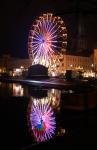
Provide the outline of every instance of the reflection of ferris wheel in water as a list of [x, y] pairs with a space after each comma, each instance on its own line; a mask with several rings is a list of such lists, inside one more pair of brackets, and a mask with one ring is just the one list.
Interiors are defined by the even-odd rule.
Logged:
[[31, 135], [35, 135], [34, 136], [37, 142], [41, 142], [46, 141], [54, 137], [56, 130], [56, 123], [54, 113], [52, 108], [49, 103], [45, 101], [47, 99], [43, 98], [41, 99], [32, 99], [28, 107], [29, 108], [28, 111], [28, 123], [31, 130]]
[[46, 66], [49, 66], [50, 64], [50, 62], [53, 57], [53, 55], [56, 55], [60, 53], [61, 52], [66, 50], [67, 42], [67, 33], [65, 25], [61, 17], [52, 16], [54, 15], [50, 13], [46, 13], [48, 14], [44, 14], [38, 18], [32, 26], [30, 32], [29, 31], [28, 43], [28, 47], [29, 55], [30, 59], [35, 63], [33, 64], [42, 64]]

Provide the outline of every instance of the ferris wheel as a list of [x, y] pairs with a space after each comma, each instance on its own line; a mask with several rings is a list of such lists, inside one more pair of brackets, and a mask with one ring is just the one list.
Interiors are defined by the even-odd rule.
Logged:
[[51, 13], [46, 13], [48, 14], [43, 14], [43, 15], [38, 17], [38, 18], [31, 27], [29, 34], [28, 41], [28, 47], [29, 57], [34, 63], [35, 64], [42, 64], [46, 66], [49, 66], [50, 62], [53, 57], [53, 55], [56, 55], [62, 52], [66, 51], [67, 41], [67, 31], [64, 22], [61, 17], [57, 16], [55, 16]]

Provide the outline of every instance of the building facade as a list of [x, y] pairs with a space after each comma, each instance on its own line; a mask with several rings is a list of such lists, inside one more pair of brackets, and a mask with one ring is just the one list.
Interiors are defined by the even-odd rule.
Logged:
[[[80, 70], [84, 72], [96, 71], [97, 69], [97, 49], [94, 49], [94, 51], [89, 57], [81, 56], [69, 55], [63, 54], [62, 60], [60, 57], [59, 60], [59, 64], [56, 64], [50, 67], [52, 68], [51, 70], [53, 70], [53, 68], [58, 72], [59, 69], [59, 72], [63, 73], [67, 70]], [[9, 55], [3, 55], [0, 59], [0, 72], [5, 72], [7, 70], [12, 70], [14, 71], [19, 69], [23, 70], [27, 70], [30, 65], [31, 67], [31, 61], [28, 59], [14, 58]]]

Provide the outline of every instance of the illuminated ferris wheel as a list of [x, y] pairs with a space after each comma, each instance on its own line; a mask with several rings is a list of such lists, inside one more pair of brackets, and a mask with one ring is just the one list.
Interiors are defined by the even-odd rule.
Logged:
[[49, 66], [51, 61], [53, 57], [53, 55], [56, 55], [62, 52], [66, 51], [67, 41], [67, 31], [64, 23], [60, 16], [53, 16], [53, 14], [51, 13], [46, 13], [48, 14], [43, 14], [43, 15], [38, 17], [38, 18], [31, 27], [29, 34], [28, 41], [28, 48], [29, 56], [33, 63], [36, 64], [41, 64], [47, 66]]

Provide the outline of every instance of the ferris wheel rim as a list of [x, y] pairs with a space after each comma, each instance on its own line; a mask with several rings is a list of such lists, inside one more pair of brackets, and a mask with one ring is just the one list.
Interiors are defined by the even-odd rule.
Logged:
[[[57, 16], [57, 17], [52, 14], [52, 13], [47, 13], [38, 17], [38, 19], [34, 21], [36, 22], [31, 26], [31, 29], [29, 33], [28, 42], [28, 50], [30, 59], [32, 57], [34, 60], [39, 58], [40, 57], [46, 59], [50, 57], [51, 58], [54, 53], [60, 53], [64, 51], [64, 52], [66, 51], [67, 41], [67, 31], [64, 22], [61, 17]], [[42, 54], [45, 53], [45, 56]], [[45, 43], [42, 43], [43, 42]]]

